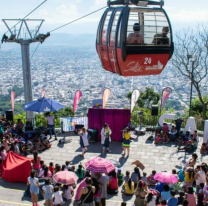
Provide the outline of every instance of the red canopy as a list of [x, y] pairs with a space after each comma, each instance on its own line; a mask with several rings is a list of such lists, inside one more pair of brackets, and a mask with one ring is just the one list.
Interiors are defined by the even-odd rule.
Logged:
[[12, 152], [9, 152], [7, 155], [6, 159], [3, 164], [2, 171], [2, 177], [5, 181], [12, 182], [27, 182], [27, 178], [30, 176], [30, 172], [32, 168], [31, 165], [31, 158], [27, 158], [23, 156], [16, 154]]

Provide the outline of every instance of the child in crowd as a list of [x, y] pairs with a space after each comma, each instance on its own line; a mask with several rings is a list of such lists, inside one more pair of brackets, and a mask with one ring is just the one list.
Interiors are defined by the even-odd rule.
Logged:
[[177, 206], [178, 200], [175, 196], [176, 194], [175, 190], [172, 190], [170, 193], [171, 197], [168, 201], [168, 204], [166, 205], [171, 206]]
[[65, 171], [66, 169], [66, 165], [62, 165], [61, 171]]
[[197, 195], [197, 206], [204, 206], [203, 202], [204, 194], [203, 193], [204, 183], [200, 183], [199, 187], [200, 187], [199, 191]]
[[194, 187], [188, 187], [188, 190], [186, 194], [185, 195], [185, 199], [187, 199], [190, 204], [188, 205], [191, 206], [196, 206], [196, 201], [195, 194], [193, 188]]
[[121, 205], [122, 206], [126, 206], [128, 204], [126, 202], [122, 202]]
[[127, 182], [125, 182], [122, 188], [124, 189], [121, 191], [121, 192], [125, 194], [130, 196], [134, 194], [134, 181], [133, 183], [131, 178], [129, 178]]
[[155, 138], [155, 144], [161, 144], [161, 135], [158, 133]]
[[184, 199], [182, 205], [183, 206], [188, 206], [189, 205], [189, 201], [186, 199]]
[[185, 145], [190, 139], [190, 135], [189, 131], [186, 131], [185, 136], [184, 134], [184, 139]]
[[42, 144], [43, 144], [46, 149], [49, 148], [51, 148], [52, 145], [47, 138], [48, 137], [44, 137]]
[[200, 151], [201, 154], [207, 154], [208, 150], [207, 151], [206, 143], [202, 143], [202, 145]]
[[42, 187], [44, 199], [45, 199], [45, 205], [48, 206], [48, 202], [50, 205], [51, 206], [53, 206], [53, 202], [52, 197], [54, 191], [53, 190], [53, 185], [52, 187], [51, 183], [49, 179], [46, 179], [45, 182], [45, 186]]
[[140, 172], [138, 167], [136, 167], [135, 166], [134, 171], [131, 175], [132, 180], [134, 183], [134, 184], [136, 188], [137, 184], [141, 178]]
[[84, 179], [85, 171], [85, 170], [81, 163], [80, 163], [77, 170], [75, 171], [77, 172], [75, 172], [79, 179], [79, 180], [83, 180]]
[[169, 135], [168, 137], [168, 132], [164, 132], [163, 135], [163, 143], [165, 143], [165, 144], [169, 142], [170, 140]]
[[65, 162], [66, 168], [68, 171], [70, 168], [69, 164], [70, 166], [70, 161], [67, 161]]
[[167, 132], [169, 129], [167, 124], [165, 123], [163, 123], [163, 125], [162, 129], [163, 133]]
[[127, 183], [130, 177], [130, 172], [128, 171], [126, 171], [126, 176], [124, 178], [124, 182]]
[[180, 146], [184, 144], [184, 141], [182, 135], [179, 135], [176, 139], [176, 145]]
[[63, 188], [63, 197], [67, 200], [71, 200], [74, 194], [74, 190], [73, 190], [72, 186], [64, 185]]
[[197, 131], [196, 129], [193, 134], [193, 139], [195, 139], [198, 143]]
[[75, 172], [75, 166], [71, 166], [71, 167], [70, 171]]
[[118, 168], [117, 175], [119, 187], [120, 186], [123, 184], [124, 178], [120, 168]]
[[49, 165], [49, 169], [52, 175], [53, 175], [54, 171], [54, 167], [53, 162], [50, 162]]
[[153, 170], [152, 173], [148, 178], [148, 184], [153, 185], [155, 185], [157, 181], [154, 179], [154, 174], [155, 176], [156, 172], [157, 171]]
[[185, 193], [184, 192], [179, 190], [178, 193], [179, 191], [178, 201], [177, 205], [182, 205], [184, 198]]
[[66, 203], [63, 201], [63, 197], [62, 196], [63, 192], [59, 190], [61, 189], [57, 186], [55, 186], [54, 191], [54, 205], [62, 205]]
[[141, 177], [141, 179], [142, 181], [147, 183], [148, 181], [147, 177], [147, 173], [145, 172], [143, 172], [143, 177]]

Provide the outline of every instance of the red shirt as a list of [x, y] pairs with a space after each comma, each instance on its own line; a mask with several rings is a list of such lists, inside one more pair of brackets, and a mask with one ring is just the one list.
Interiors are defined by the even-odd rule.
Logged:
[[49, 169], [52, 175], [53, 175], [54, 171], [54, 166], [49, 166]]
[[118, 188], [118, 179], [113, 177], [110, 179], [109, 185], [110, 183], [110, 189], [115, 190], [119, 189]]

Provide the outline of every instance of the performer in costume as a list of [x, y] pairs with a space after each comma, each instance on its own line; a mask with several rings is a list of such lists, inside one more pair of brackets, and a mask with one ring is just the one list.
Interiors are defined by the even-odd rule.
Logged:
[[127, 150], [127, 157], [129, 157], [130, 145], [130, 134], [128, 126], [123, 132], [122, 145], [122, 146], [124, 150], [123, 154], [121, 155], [125, 155]]
[[105, 124], [101, 131], [101, 143], [103, 146], [103, 152], [104, 154], [107, 150], [107, 152], [112, 152], [109, 150], [110, 140], [111, 137], [110, 136], [112, 132], [111, 133], [111, 129], [110, 129], [108, 124], [106, 122]]

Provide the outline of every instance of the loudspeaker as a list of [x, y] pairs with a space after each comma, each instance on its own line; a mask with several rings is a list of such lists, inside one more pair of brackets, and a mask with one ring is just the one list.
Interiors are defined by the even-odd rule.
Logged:
[[7, 111], [6, 112], [6, 117], [7, 121], [13, 121], [13, 111], [9, 110]]
[[158, 105], [152, 105], [151, 111], [151, 115], [154, 116], [158, 116]]

